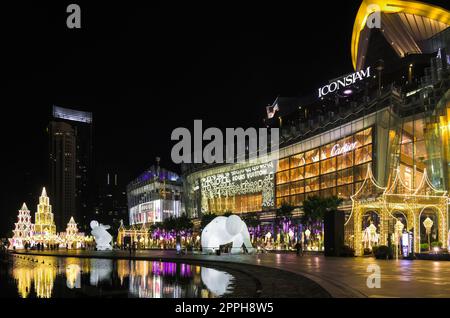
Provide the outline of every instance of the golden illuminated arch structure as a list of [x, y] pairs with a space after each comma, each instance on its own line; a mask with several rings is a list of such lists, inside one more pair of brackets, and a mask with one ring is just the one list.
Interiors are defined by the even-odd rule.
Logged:
[[346, 244], [355, 249], [355, 254], [359, 256], [363, 254], [363, 230], [362, 226], [363, 218], [368, 212], [375, 212], [379, 217], [379, 245], [387, 245], [389, 235], [394, 234], [394, 226], [398, 219], [394, 216], [397, 212], [405, 216], [406, 220], [405, 230], [413, 231], [414, 237], [414, 252], [420, 253], [420, 218], [423, 211], [427, 209], [434, 211], [436, 213], [438, 221], [438, 240], [443, 243], [443, 248], [447, 248], [448, 240], [448, 215], [447, 208], [449, 199], [446, 191], [442, 191], [434, 188], [429, 179], [425, 169], [423, 176], [417, 188], [409, 188], [401, 178], [399, 169], [396, 169], [394, 177], [387, 187], [383, 187], [377, 183], [373, 175], [371, 168], [369, 164], [366, 177], [363, 183], [356, 193], [351, 197], [352, 201], [352, 211], [345, 224], [345, 236]]
[[149, 245], [151, 238], [150, 228], [146, 224], [138, 225], [133, 225], [128, 228], [125, 227], [122, 221], [118, 230], [117, 244], [121, 247], [124, 245], [124, 241], [126, 237], [130, 237], [132, 243], [137, 243], [140, 248], [145, 248], [149, 247]]
[[353, 29], [351, 46], [352, 62], [355, 70], [363, 69], [371, 30], [367, 25], [368, 18], [375, 12], [379, 10], [382, 33], [399, 57], [403, 57], [407, 54], [418, 53], [433, 53], [427, 51], [422, 41], [427, 40], [450, 26], [450, 12], [440, 7], [416, 1], [386, 0], [363, 0], [356, 17]]

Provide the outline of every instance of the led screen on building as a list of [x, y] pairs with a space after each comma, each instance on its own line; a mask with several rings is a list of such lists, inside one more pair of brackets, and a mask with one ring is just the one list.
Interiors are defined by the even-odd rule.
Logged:
[[79, 122], [86, 123], [92, 123], [92, 113], [71, 109], [61, 107], [57, 106], [53, 106], [53, 117], [56, 118], [62, 119]]
[[167, 218], [171, 217], [179, 217], [181, 214], [181, 201], [177, 200], [168, 200], [160, 199], [140, 204], [131, 208], [130, 209], [130, 225], [137, 224], [154, 224], [162, 221]]
[[227, 212], [241, 213], [259, 211], [274, 206], [274, 182], [275, 164], [272, 162], [257, 165], [243, 169], [229, 171], [201, 178], [200, 185], [202, 200], [202, 212], [206, 213], [210, 212], [220, 214]]

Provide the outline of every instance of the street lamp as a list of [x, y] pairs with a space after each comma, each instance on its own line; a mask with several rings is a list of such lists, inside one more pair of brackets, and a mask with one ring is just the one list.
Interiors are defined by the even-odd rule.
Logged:
[[423, 224], [426, 230], [426, 235], [427, 233], [428, 239], [429, 251], [431, 251], [431, 247], [430, 240], [431, 229], [434, 223], [428, 216], [424, 221]]

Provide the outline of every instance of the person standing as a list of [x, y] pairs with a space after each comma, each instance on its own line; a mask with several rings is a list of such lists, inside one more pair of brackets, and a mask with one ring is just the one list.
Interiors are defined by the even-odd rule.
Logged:
[[303, 255], [303, 251], [301, 242], [299, 241], [298, 240], [295, 246], [296, 250], [296, 252], [297, 256]]

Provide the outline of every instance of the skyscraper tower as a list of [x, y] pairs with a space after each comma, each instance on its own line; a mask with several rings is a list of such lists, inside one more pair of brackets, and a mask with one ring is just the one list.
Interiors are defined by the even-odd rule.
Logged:
[[62, 122], [51, 122], [49, 126], [50, 142], [50, 172], [51, 182], [50, 192], [54, 200], [55, 221], [58, 228], [62, 229], [70, 217], [76, 213], [75, 199], [76, 191], [76, 138], [74, 129], [69, 124]]
[[54, 197], [55, 207], [55, 217], [58, 228], [64, 228], [68, 219], [73, 216], [80, 221], [80, 226], [83, 230], [87, 230], [87, 227], [94, 213], [93, 202], [94, 195], [92, 187], [93, 159], [92, 148], [92, 136], [93, 126], [92, 113], [76, 110], [53, 106], [53, 118], [49, 126], [50, 158], [49, 167], [50, 165], [51, 185], [50, 194]]

